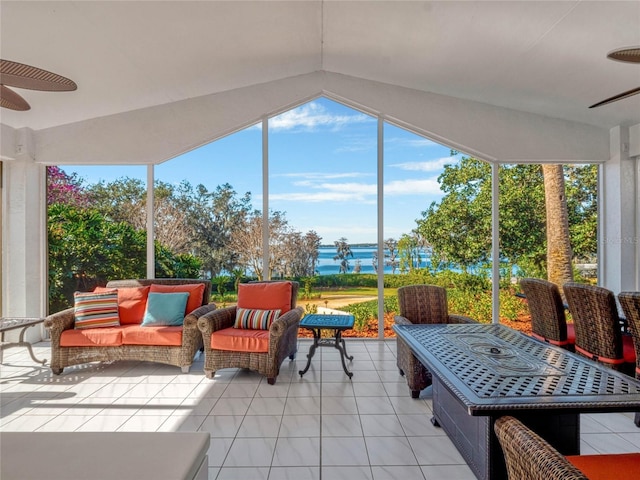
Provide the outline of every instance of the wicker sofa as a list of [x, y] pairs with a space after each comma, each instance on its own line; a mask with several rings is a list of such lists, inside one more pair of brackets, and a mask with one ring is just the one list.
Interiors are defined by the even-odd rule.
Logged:
[[[182, 327], [142, 327], [138, 324], [130, 324], [101, 329], [106, 337], [111, 329], [113, 336], [103, 341], [100, 337], [85, 338], [80, 342], [69, 341], [69, 337], [81, 335], [79, 330], [74, 330], [75, 322], [75, 308], [70, 308], [48, 316], [44, 324], [51, 334], [51, 369], [54, 374], [61, 374], [65, 367], [84, 363], [100, 361], [135, 360], [163, 363], [180, 367], [184, 373], [188, 372], [195, 355], [202, 347], [202, 337], [197, 325], [199, 317], [214, 310], [217, 306], [209, 303], [211, 291], [211, 282], [199, 279], [136, 279], [132, 280], [118, 280], [107, 282], [106, 289], [126, 289], [156, 285], [167, 286], [175, 286], [197, 284], [204, 284], [200, 307], [186, 314]], [[131, 341], [113, 342], [114, 335], [121, 335], [124, 340], [125, 332], [134, 334]]]

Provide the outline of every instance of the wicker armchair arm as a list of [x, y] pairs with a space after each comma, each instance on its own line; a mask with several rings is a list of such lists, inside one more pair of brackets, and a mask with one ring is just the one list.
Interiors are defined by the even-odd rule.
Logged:
[[199, 329], [198, 324], [199, 318], [215, 310], [216, 310], [217, 306], [213, 303], [211, 303], [197, 308], [187, 315], [184, 320], [184, 328], [189, 328]]
[[304, 312], [303, 307], [297, 307], [278, 317], [272, 324], [270, 328], [270, 338], [280, 338], [289, 328], [298, 328], [299, 324]]
[[398, 315], [397, 314], [394, 318], [396, 326], [397, 325], [413, 325], [413, 322], [412, 322], [408, 319], [405, 317]]
[[69, 308], [48, 316], [47, 316], [44, 322], [44, 326], [50, 331], [52, 337], [58, 338], [64, 330], [73, 329], [75, 324], [75, 312], [74, 308]]
[[236, 313], [236, 306], [212, 310], [199, 317], [197, 322], [198, 328], [205, 336], [210, 335], [215, 331], [227, 328], [232, 327], [235, 321]]
[[449, 314], [448, 323], [451, 324], [467, 324], [478, 323], [477, 321], [469, 317], [462, 315], [453, 314]]

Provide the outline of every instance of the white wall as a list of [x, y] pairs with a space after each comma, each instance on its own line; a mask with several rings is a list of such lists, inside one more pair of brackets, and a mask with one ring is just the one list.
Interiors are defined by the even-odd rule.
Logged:
[[610, 131], [610, 160], [601, 167], [600, 187], [599, 236], [599, 284], [616, 292], [640, 289], [638, 282], [639, 259], [638, 246], [639, 241], [638, 230], [640, 221], [639, 200], [638, 157], [629, 156], [630, 128], [618, 126]]
[[[26, 128], [14, 132], [16, 149], [14, 159], [3, 162], [3, 211], [2, 290], [2, 316], [31, 317], [38, 317], [46, 314], [46, 295], [47, 273], [45, 258], [46, 235], [44, 214], [45, 210], [45, 167], [35, 161], [31, 131]], [[40, 339], [41, 329], [32, 328], [27, 331], [26, 340]], [[18, 332], [7, 332], [7, 340], [17, 336]]]

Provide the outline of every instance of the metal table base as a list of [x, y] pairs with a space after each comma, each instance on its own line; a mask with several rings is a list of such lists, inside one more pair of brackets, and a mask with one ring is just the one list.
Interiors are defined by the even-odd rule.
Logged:
[[[34, 362], [44, 365], [47, 360], [40, 360], [35, 357], [31, 343], [25, 341], [24, 337], [26, 330], [30, 327], [40, 324], [44, 322], [44, 318], [0, 318], [0, 363], [3, 362], [3, 350], [10, 347], [22, 346], [26, 348]], [[4, 342], [5, 331], [21, 329], [18, 342]]]
[[[342, 331], [353, 328], [354, 318], [352, 315], [330, 315], [312, 314], [304, 317], [299, 326], [312, 331], [314, 340], [307, 356], [307, 363], [304, 369], [299, 371], [301, 377], [307, 372], [311, 364], [311, 360], [314, 355], [317, 348], [326, 346], [335, 348], [339, 351], [343, 369], [345, 373], [349, 378], [353, 378], [353, 373], [347, 369], [345, 359], [352, 361], [354, 357], [347, 354], [346, 345], [342, 336]], [[333, 338], [322, 338], [321, 334], [323, 329], [333, 331]]]

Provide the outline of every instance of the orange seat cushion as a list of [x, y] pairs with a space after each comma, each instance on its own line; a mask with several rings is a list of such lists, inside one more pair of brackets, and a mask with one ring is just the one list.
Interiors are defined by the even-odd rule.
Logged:
[[69, 329], [62, 332], [60, 339], [60, 347], [81, 347], [94, 346], [98, 347], [113, 346], [118, 346], [122, 345], [122, 327], [99, 327], [101, 328], [78, 329]]
[[202, 282], [197, 284], [171, 285], [166, 285], [152, 284], [151, 287], [150, 292], [159, 293], [169, 293], [186, 292], [190, 294], [186, 304], [185, 315], [189, 314], [194, 310], [203, 305], [203, 297], [205, 286]]
[[122, 329], [122, 343], [126, 345], [140, 345], [163, 346], [182, 346], [182, 338], [183, 326], [142, 326], [132, 325]]
[[633, 337], [630, 335], [622, 335], [623, 354], [624, 362], [629, 363], [636, 364], [636, 358], [635, 351], [633, 343]]
[[627, 454], [612, 454], [567, 456], [568, 460], [591, 480], [628, 480], [640, 478], [640, 453], [631, 453]]
[[566, 324], [567, 328], [567, 341], [568, 341], [570, 345], [575, 345], [575, 331], [574, 324], [572, 323], [568, 323]]
[[96, 287], [94, 291], [97, 292], [118, 290], [118, 312], [121, 325], [136, 324], [141, 323], [145, 313], [148, 295], [150, 288], [149, 286], [142, 286], [140, 287], [120, 287], [116, 288], [102, 287]]
[[231, 327], [213, 332], [211, 338], [211, 349], [244, 352], [268, 353], [269, 349], [269, 330], [263, 330], [241, 329]]
[[238, 300], [237, 307], [245, 309], [280, 310], [282, 315], [291, 310], [292, 282], [274, 282], [272, 283], [250, 283], [238, 285]]

